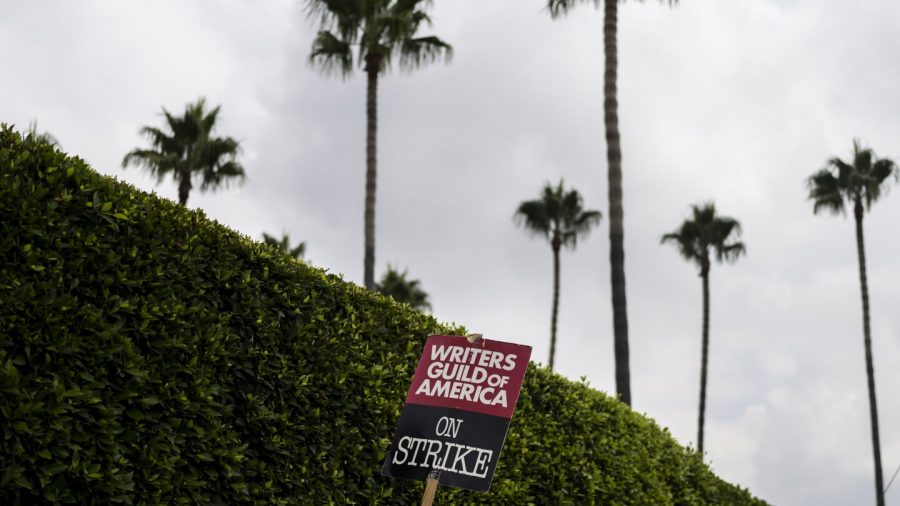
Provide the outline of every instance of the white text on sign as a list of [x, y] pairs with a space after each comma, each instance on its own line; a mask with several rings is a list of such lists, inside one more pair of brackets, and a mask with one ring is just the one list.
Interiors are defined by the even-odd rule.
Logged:
[[507, 375], [492, 373], [488, 369], [507, 371], [515, 369], [517, 355], [488, 350], [455, 346], [440, 345], [432, 348], [431, 355], [432, 362], [427, 369], [427, 377], [414, 392], [418, 395], [424, 395], [469, 401], [491, 406], [508, 407], [508, 395], [504, 388], [511, 378]]

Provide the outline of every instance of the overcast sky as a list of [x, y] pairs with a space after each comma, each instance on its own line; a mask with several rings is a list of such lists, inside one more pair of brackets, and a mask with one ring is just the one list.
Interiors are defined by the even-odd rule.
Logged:
[[[813, 215], [803, 182], [831, 156], [849, 157], [854, 136], [883, 156], [900, 158], [900, 3], [883, 0], [686, 0], [674, 9], [652, 2], [621, 4], [619, 26], [619, 100], [624, 159], [625, 245], [634, 409], [654, 418], [685, 445], [695, 445], [700, 353], [701, 287], [698, 271], [658, 240], [687, 217], [689, 205], [713, 198], [720, 212], [742, 221], [748, 254], [734, 265], [714, 265], [711, 275], [711, 345], [705, 457], [719, 475], [778, 505], [845, 505], [874, 503], [872, 457], [853, 219]], [[532, 345], [535, 360], [547, 362], [553, 262], [549, 245], [516, 228], [511, 218], [518, 202], [536, 197], [543, 182], [563, 178], [605, 215], [601, 228], [563, 255], [557, 370], [573, 380], [585, 376], [598, 389], [614, 393], [602, 88], [602, 13], [585, 4], [560, 21], [551, 20], [541, 0], [446, 1], [434, 2], [432, 31], [454, 45], [454, 60], [409, 74], [393, 72], [380, 81], [379, 103], [376, 277], [390, 264], [408, 269], [430, 294], [436, 317], [494, 338]], [[177, 187], [119, 167], [124, 154], [142, 143], [139, 126], [161, 124], [160, 107], [176, 112], [201, 95], [222, 107], [219, 133], [241, 139], [248, 180], [243, 187], [212, 194], [192, 193], [188, 205], [249, 236], [284, 232], [307, 243], [310, 262], [361, 284], [363, 260], [364, 131], [364, 73], [345, 80], [322, 76], [306, 64], [315, 29], [298, 0], [92, 1], [6, 1], [0, 19], [0, 98], [0, 120], [25, 128], [31, 119], [99, 171], [175, 200]], [[900, 196], [895, 192], [876, 204], [865, 220], [876, 374], [885, 483], [900, 463]], [[900, 503], [900, 483], [887, 493], [888, 503]]]

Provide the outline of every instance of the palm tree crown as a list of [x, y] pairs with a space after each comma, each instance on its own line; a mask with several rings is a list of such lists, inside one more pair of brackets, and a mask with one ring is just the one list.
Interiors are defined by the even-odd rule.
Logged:
[[551, 313], [551, 333], [548, 366], [552, 370], [554, 365], [557, 331], [557, 319], [559, 302], [560, 250], [563, 245], [572, 249], [576, 246], [578, 237], [588, 234], [591, 229], [598, 224], [601, 218], [601, 212], [594, 210], [587, 210], [583, 208], [581, 195], [576, 190], [564, 191], [562, 179], [556, 186], [546, 183], [539, 199], [522, 202], [516, 210], [514, 217], [518, 224], [534, 235], [546, 238], [552, 247], [554, 267], [552, 308]]
[[415, 37], [421, 25], [431, 25], [431, 19], [423, 9], [431, 3], [426, 0], [373, 0], [362, 2], [355, 0], [307, 0], [307, 6], [311, 15], [319, 17], [322, 28], [314, 40], [310, 61], [327, 73], [337, 71], [347, 78], [353, 71], [353, 48], [356, 47], [356, 60], [369, 71], [379, 72], [388, 69], [396, 53], [401, 69], [411, 70], [428, 63], [453, 56], [451, 46], [435, 36]]
[[592, 228], [598, 224], [601, 218], [601, 211], [584, 209], [581, 195], [574, 189], [565, 192], [562, 180], [555, 186], [547, 182], [543, 188], [539, 199], [522, 202], [517, 209], [514, 216], [518, 224], [534, 235], [544, 237], [556, 248], [563, 246], [574, 248], [577, 244], [577, 239], [581, 236], [587, 235]]
[[280, 251], [287, 254], [296, 259], [302, 259], [305, 253], [306, 243], [301, 241], [297, 246], [293, 247], [290, 246], [289, 234], [283, 234], [281, 239], [263, 232], [264, 243], [275, 247]]
[[880, 197], [887, 187], [887, 183], [891, 177], [897, 178], [897, 168], [894, 162], [888, 159], [878, 159], [871, 149], [861, 147], [858, 140], [853, 141], [853, 161], [848, 163], [836, 157], [829, 160], [826, 166], [812, 175], [807, 181], [809, 199], [813, 201], [814, 214], [824, 210], [836, 214], [845, 214], [845, 203], [863, 204], [867, 210]]
[[214, 137], [212, 133], [220, 110], [219, 105], [207, 112], [204, 98], [200, 98], [195, 104], [187, 104], [183, 116], [174, 116], [163, 108], [166, 125], [162, 128], [144, 126], [140, 132], [150, 140], [151, 148], [136, 148], [123, 158], [122, 168], [132, 165], [143, 167], [158, 178], [158, 183], [170, 175], [179, 185], [179, 202], [186, 206], [190, 191], [193, 187], [192, 179], [196, 176], [200, 178], [200, 190], [205, 191], [227, 185], [233, 181], [241, 182], [245, 177], [244, 167], [235, 160], [240, 149], [238, 141], [230, 137]]
[[376, 290], [380, 293], [394, 299], [395, 301], [408, 304], [418, 310], [430, 310], [431, 306], [428, 300], [428, 294], [421, 288], [419, 280], [407, 279], [408, 273], [407, 269], [401, 272], [389, 265], [380, 282], [376, 284]]
[[741, 255], [745, 253], [745, 245], [739, 241], [729, 242], [732, 235], [739, 236], [741, 231], [739, 221], [728, 217], [717, 216], [714, 204], [710, 202], [701, 205], [692, 205], [692, 218], [684, 221], [676, 231], [662, 236], [661, 243], [671, 242], [675, 244], [679, 252], [685, 259], [696, 263], [701, 269], [701, 274], [709, 271], [710, 250], [719, 262], [726, 261], [733, 262]]

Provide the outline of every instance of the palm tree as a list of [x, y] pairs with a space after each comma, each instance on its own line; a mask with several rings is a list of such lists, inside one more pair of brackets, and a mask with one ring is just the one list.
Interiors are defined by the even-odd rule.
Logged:
[[204, 98], [200, 98], [196, 103], [187, 105], [183, 116], [173, 116], [163, 107], [163, 112], [166, 122], [164, 129], [144, 125], [140, 132], [150, 140], [151, 148], [136, 148], [124, 157], [122, 163], [123, 169], [130, 165], [142, 166], [151, 174], [157, 176], [159, 183], [169, 174], [179, 185], [179, 203], [186, 206], [195, 175], [200, 178], [200, 190], [204, 191], [226, 186], [233, 181], [242, 182], [245, 177], [244, 167], [235, 160], [240, 149], [238, 141], [230, 137], [214, 137], [212, 133], [220, 110], [219, 105], [207, 112]]
[[416, 36], [421, 25], [430, 25], [431, 21], [424, 9], [430, 4], [427, 0], [306, 0], [310, 14], [319, 17], [321, 28], [313, 43], [310, 61], [325, 73], [339, 71], [345, 78], [352, 74], [355, 59], [367, 74], [367, 99], [366, 172], [364, 226], [364, 286], [370, 290], [374, 288], [376, 161], [377, 97], [378, 76], [387, 70], [396, 55], [401, 69], [411, 70], [440, 59], [450, 59], [452, 47], [435, 36]]
[[813, 201], [813, 210], [815, 214], [822, 210], [835, 214], [845, 214], [845, 206], [852, 204], [855, 221], [856, 239], [863, 312], [863, 330], [873, 449], [875, 466], [876, 496], [878, 506], [884, 506], [884, 493], [878, 424], [870, 327], [869, 302], [867, 281], [863, 232], [863, 214], [886, 190], [889, 179], [898, 175], [898, 170], [894, 162], [888, 159], [878, 159], [871, 149], [861, 147], [858, 140], [854, 140], [852, 162], [848, 163], [836, 157], [829, 160], [824, 168], [814, 173], [807, 181], [809, 199]]
[[601, 212], [594, 210], [587, 210], [583, 208], [581, 195], [574, 189], [565, 192], [562, 179], [555, 187], [548, 182], [544, 185], [539, 199], [522, 202], [514, 213], [514, 218], [518, 224], [534, 235], [547, 239], [553, 252], [554, 268], [554, 280], [551, 319], [551, 333], [549, 357], [549, 369], [553, 369], [556, 346], [557, 328], [557, 320], [559, 297], [560, 250], [563, 245], [574, 249], [580, 236], [585, 236], [600, 222]]
[[263, 232], [263, 237], [264, 243], [275, 247], [280, 251], [289, 255], [293, 258], [300, 260], [302, 259], [305, 253], [306, 243], [301, 241], [297, 246], [293, 247], [290, 246], [289, 234], [283, 234], [281, 239], [276, 238], [276, 237]]
[[[604, 84], [604, 116], [606, 131], [608, 174], [609, 225], [611, 277], [614, 335], [614, 350], [616, 369], [616, 389], [619, 400], [631, 406], [628, 330], [625, 283], [624, 254], [623, 196], [622, 187], [622, 161], [617, 104], [617, 34], [618, 0], [603, 0], [604, 8], [604, 45], [605, 61]], [[552, 18], [564, 16], [577, 3], [589, 2], [599, 7], [601, 0], [546, 0]], [[670, 5], [678, 0], [667, 0]]]
[[420, 280], [407, 279], [408, 273], [407, 269], [401, 272], [389, 265], [387, 269], [380, 282], [376, 284], [376, 290], [383, 295], [391, 297], [398, 302], [408, 304], [419, 311], [430, 310], [431, 306], [428, 300], [428, 295], [420, 286]]
[[686, 260], [696, 263], [700, 269], [703, 289], [703, 308], [701, 376], [698, 425], [698, 451], [702, 456], [703, 450], [704, 420], [705, 414], [708, 352], [709, 346], [709, 290], [710, 254], [714, 252], [716, 261], [734, 261], [745, 252], [745, 244], [732, 239], [740, 234], [740, 225], [738, 221], [724, 216], [717, 216], [714, 204], [710, 202], [705, 204], [692, 206], [692, 218], [684, 221], [676, 231], [662, 236], [661, 243], [671, 242], [675, 244], [679, 252]]

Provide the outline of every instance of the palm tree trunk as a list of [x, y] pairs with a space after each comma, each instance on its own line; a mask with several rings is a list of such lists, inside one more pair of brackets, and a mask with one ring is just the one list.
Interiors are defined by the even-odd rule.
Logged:
[[552, 244], [554, 261], [554, 280], [553, 297], [551, 319], [551, 334], [549, 358], [549, 368], [553, 371], [556, 348], [557, 319], [559, 300], [560, 270], [560, 258], [559, 260], [560, 245], [558, 239], [554, 239]]
[[605, 0], [604, 33], [605, 66], [604, 83], [604, 107], [607, 149], [608, 175], [609, 224], [612, 301], [613, 311], [615, 367], [617, 397], [630, 407], [631, 403], [628, 333], [625, 283], [621, 153], [618, 123], [616, 87], [617, 73], [617, 8], [618, 0]]
[[701, 273], [703, 288], [703, 309], [702, 332], [702, 346], [701, 369], [700, 391], [698, 425], [698, 450], [702, 459], [703, 451], [705, 415], [707, 375], [708, 367], [709, 337], [709, 266], [709, 261], [705, 260], [706, 266], [701, 268]]
[[366, 57], [367, 87], [367, 96], [366, 109], [367, 119], [365, 204], [364, 219], [364, 286], [371, 291], [375, 289], [374, 275], [375, 239], [375, 205], [376, 183], [376, 143], [377, 121], [377, 81], [380, 68], [380, 56], [370, 52]]
[[182, 172], [180, 176], [179, 187], [179, 202], [182, 206], [186, 206], [188, 200], [189, 194], [192, 188], [191, 179], [191, 174], [188, 172]]
[[869, 304], [863, 233], [863, 206], [861, 200], [857, 199], [854, 204], [854, 209], [858, 258], [863, 311], [864, 342], [870, 413], [875, 472], [876, 500], [877, 506], [884, 506], [884, 491], [881, 459], [875, 387], [873, 359], [870, 329]]

